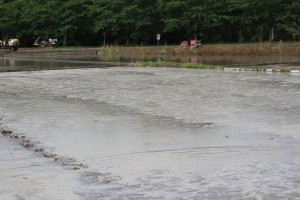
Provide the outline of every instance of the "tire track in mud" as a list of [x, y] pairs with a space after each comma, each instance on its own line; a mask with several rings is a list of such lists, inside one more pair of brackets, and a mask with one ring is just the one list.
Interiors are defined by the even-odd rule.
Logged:
[[38, 142], [35, 142], [29, 139], [24, 135], [15, 133], [8, 128], [6, 127], [0, 127], [0, 131], [3, 136], [13, 139], [18, 140], [20, 145], [24, 148], [39, 154], [46, 158], [52, 159], [56, 162], [60, 163], [60, 164], [68, 169], [78, 170], [81, 168], [88, 168], [88, 166], [83, 164], [84, 163], [80, 163], [74, 159], [61, 156], [55, 153], [46, 151], [44, 147], [41, 147]]
[[[58, 153], [48, 152], [39, 142], [33, 141], [29, 139], [23, 134], [15, 133], [7, 127], [3, 127], [0, 122], [0, 131], [3, 136], [14, 140], [19, 141], [19, 143], [23, 148], [36, 153], [45, 158], [50, 159], [54, 162], [61, 166], [66, 170], [70, 170], [79, 171], [79, 180], [86, 184], [91, 184], [95, 183], [100, 184], [112, 184], [116, 185], [121, 178], [114, 176], [110, 173], [102, 173], [94, 171], [89, 171], [87, 165], [73, 158], [58, 155]], [[0, 118], [1, 123], [2, 118]], [[84, 171], [80, 171], [81, 169]]]
[[108, 156], [95, 157], [90, 159], [86, 159], [86, 161], [94, 160], [98, 160], [105, 161], [123, 159], [130, 160], [156, 158], [162, 158], [166, 157], [170, 158], [174, 157], [174, 158], [183, 156], [190, 157], [198, 157], [204, 155], [215, 154], [230, 153], [249, 152], [272, 151], [276, 149], [280, 149], [283, 147], [271, 146], [216, 146], [214, 147], [209, 146], [205, 147], [191, 148], [179, 149], [157, 150], [144, 152], [140, 152], [125, 154], [123, 154]]
[[[73, 170], [78, 172], [78, 178], [84, 185], [93, 186], [110, 185], [111, 188], [120, 187], [124, 184], [121, 183], [122, 177], [106, 172], [104, 173], [96, 171], [88, 170], [89, 166], [84, 163], [94, 160], [101, 161], [112, 161], [117, 160], [126, 161], [141, 160], [139, 161], [148, 160], [152, 160], [154, 161], [158, 159], [162, 160], [166, 158], [176, 159], [182, 157], [197, 157], [205, 155], [214, 154], [219, 154], [231, 152], [260, 151], [270, 151], [278, 147], [250, 146], [232, 146], [210, 147], [189, 148], [185, 149], [176, 149], [160, 150], [144, 152], [139, 152], [127, 154], [122, 154], [118, 155], [97, 157], [89, 159], [85, 159], [84, 162], [80, 162], [73, 158], [57, 155], [59, 153], [49, 152], [38, 142], [32, 140], [28, 138], [23, 134], [16, 133], [7, 127], [0, 124], [0, 131], [3, 136], [19, 142], [19, 143], [23, 148], [33, 152], [52, 161], [66, 170]], [[88, 195], [89, 191], [85, 191], [80, 194], [83, 195]]]
[[[106, 161], [120, 159], [124, 159], [128, 160], [133, 159], [146, 159], [153, 158], [174, 157], [174, 158], [182, 156], [191, 157], [198, 157], [202, 155], [216, 154], [229, 153], [229, 152], [233, 153], [244, 152], [249, 151], [247, 152], [272, 151], [283, 147], [271, 146], [202, 146], [202, 147], [175, 149], [157, 150], [141, 152], [137, 152], [126, 154], [113, 155], [96, 157], [84, 160], [87, 161], [97, 160]], [[44, 157], [53, 159], [55, 162], [59, 163], [63, 166], [68, 169], [78, 170], [82, 168], [87, 168], [89, 166], [72, 158], [61, 156], [55, 153], [46, 151], [39, 143], [26, 138], [24, 134], [17, 134], [12, 131], [6, 127], [1, 127], [0, 125], [0, 130], [2, 135], [10, 138], [15, 139], [20, 141], [20, 145], [27, 149], [35, 152], [40, 154]]]
[[[227, 191], [232, 188], [228, 188], [224, 185], [215, 185], [210, 183], [212, 177], [203, 175], [196, 176], [192, 179], [195, 183], [186, 182], [179, 176], [171, 176], [169, 171], [165, 169], [157, 171], [151, 171], [142, 176], [138, 177], [132, 181], [127, 182], [125, 178], [109, 173], [104, 173], [88, 170], [89, 166], [83, 163], [71, 158], [64, 157], [52, 152], [47, 152], [40, 143], [33, 141], [22, 134], [16, 133], [1, 124], [1, 117], [0, 120], [0, 129], [1, 135], [15, 141], [20, 142], [21, 147], [46, 158], [62, 167], [66, 170], [73, 170], [76, 177], [83, 185], [85, 189], [75, 192], [82, 199], [100, 199], [104, 198], [111, 199], [117, 194], [124, 199], [172, 199], [172, 194], [182, 197], [186, 196], [186, 199], [196, 199], [196, 197], [203, 197], [203, 192], [207, 195], [217, 195], [217, 197], [224, 197], [222, 192]], [[141, 161], [148, 159], [154, 161], [158, 158], [161, 160], [168, 157], [172, 157], [176, 159], [182, 157], [198, 157], [206, 155], [211, 155], [227, 153], [245, 152], [250, 151], [254, 152], [279, 150], [281, 147], [273, 146], [205, 146], [205, 147], [178, 149], [173, 149], [152, 151], [140, 152], [125, 154], [92, 158], [84, 161], [85, 162], [94, 159], [101, 161], [106, 161], [117, 160], [121, 162], [125, 161], [129, 162], [137, 159]], [[226, 181], [226, 177], [231, 176], [237, 173], [244, 175], [243, 171], [235, 171], [225, 170], [217, 180]], [[237, 197], [243, 191], [238, 188], [233, 188], [235, 190], [228, 194], [229, 197]], [[200, 193], [195, 186], [200, 185], [202, 189]], [[264, 170], [263, 165], [262, 168], [254, 168]], [[182, 184], [188, 185], [182, 188]], [[214, 191], [207, 189], [212, 187]], [[155, 194], [150, 191], [157, 191]], [[190, 174], [192, 177], [196, 174]], [[251, 168], [245, 168], [249, 169], [254, 170]]]

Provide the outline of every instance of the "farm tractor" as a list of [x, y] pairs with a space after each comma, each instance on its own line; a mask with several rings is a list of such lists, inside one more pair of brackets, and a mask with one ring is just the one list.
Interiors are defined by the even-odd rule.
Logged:
[[20, 43], [18, 39], [14, 38], [15, 39], [9, 39], [7, 43], [6, 42], [5, 40], [1, 41], [0, 39], [0, 49], [9, 49], [11, 52], [11, 50], [16, 51], [17, 51], [17, 50], [20, 45]]
[[202, 47], [201, 41], [199, 40], [184, 40], [183, 42], [182, 40], [180, 47], [183, 49], [189, 49]]
[[57, 39], [53, 39], [49, 38], [48, 41], [43, 38], [44, 37], [39, 36], [35, 41], [33, 45], [35, 46], [44, 47], [51, 47], [57, 43]]

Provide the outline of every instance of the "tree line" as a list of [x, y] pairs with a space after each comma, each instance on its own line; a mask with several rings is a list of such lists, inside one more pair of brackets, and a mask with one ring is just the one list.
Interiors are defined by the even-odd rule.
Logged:
[[201, 39], [203, 43], [250, 42], [275, 40], [295, 41], [300, 39], [300, 0], [180, 0], [63, 0], [0, 0], [0, 36], [6, 40], [13, 36], [19, 38], [23, 46], [31, 46], [38, 35], [47, 38], [57, 38], [61, 45], [99, 45], [104, 42], [104, 36], [107, 44], [132, 45], [152, 45], [157, 43], [156, 35], [161, 33], [160, 44], [178, 44], [181, 40], [193, 38]]

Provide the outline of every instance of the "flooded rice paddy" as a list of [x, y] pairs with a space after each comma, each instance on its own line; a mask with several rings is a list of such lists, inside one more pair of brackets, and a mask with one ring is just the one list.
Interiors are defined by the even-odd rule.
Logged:
[[[300, 195], [300, 78], [299, 74], [184, 69], [164, 68], [132, 68], [119, 66], [99, 68], [95, 60], [78, 62], [50, 61], [15, 61], [14, 67], [35, 67], [46, 68], [52, 65], [53, 69], [77, 65], [78, 69], [25, 71], [0, 73], [0, 124], [2, 131], [0, 138], [0, 199], [166, 199], [298, 199]], [[10, 66], [3, 61], [1, 67]]]

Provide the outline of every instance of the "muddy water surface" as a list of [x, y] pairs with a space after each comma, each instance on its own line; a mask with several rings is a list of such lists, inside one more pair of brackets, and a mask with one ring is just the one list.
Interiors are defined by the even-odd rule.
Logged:
[[23, 147], [20, 140], [1, 135], [0, 140], [1, 147], [0, 184], [6, 186], [0, 188], [0, 198], [9, 199], [48, 199], [49, 195], [53, 195], [53, 199], [254, 199], [297, 199], [300, 195], [299, 191], [300, 183], [300, 134], [300, 78], [297, 74], [249, 72], [230, 72], [224, 71], [160, 68], [96, 68], [0, 73], [0, 106], [1, 126], [26, 137], [35, 148], [41, 148], [44, 152], [53, 153], [54, 157], [46, 157], [33, 149]]
[[119, 66], [123, 63], [148, 62], [146, 61], [159, 62], [180, 62], [201, 63], [205, 64], [229, 66], [242, 65], [249, 65], [253, 66], [258, 65], [272, 65], [276, 64], [293, 66], [299, 69], [300, 61], [300, 56], [286, 56], [266, 55], [262, 56], [248, 55], [162, 55], [155, 55], [117, 54], [101, 54], [97, 55], [93, 54], [89, 55], [67, 55], [56, 52], [54, 55], [50, 54], [51, 55], [46, 54], [36, 55], [33, 59], [34, 53], [27, 56], [22, 54], [9, 54], [0, 58], [0, 71], [23, 71], [55, 69], [85, 68], [92, 68], [112, 66], [113, 62], [115, 66]]

